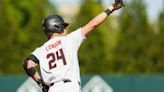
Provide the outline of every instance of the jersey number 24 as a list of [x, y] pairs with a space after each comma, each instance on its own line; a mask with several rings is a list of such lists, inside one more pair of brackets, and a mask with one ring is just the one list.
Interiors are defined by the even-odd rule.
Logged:
[[49, 65], [49, 69], [51, 69], [57, 67], [56, 61], [61, 60], [62, 60], [64, 65], [66, 65], [66, 61], [63, 51], [63, 49], [60, 49], [54, 53], [51, 53], [47, 54], [47, 59], [50, 59], [48, 63]]

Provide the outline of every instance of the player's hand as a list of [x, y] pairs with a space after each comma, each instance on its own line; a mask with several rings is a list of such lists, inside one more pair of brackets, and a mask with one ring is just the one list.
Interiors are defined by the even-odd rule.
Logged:
[[44, 92], [48, 92], [50, 86], [44, 83], [42, 83], [42, 91]]
[[114, 10], [117, 10], [123, 7], [124, 6], [123, 1], [124, 0], [115, 0], [115, 3], [113, 5]]
[[44, 82], [44, 81], [40, 79], [40, 80], [37, 81], [38, 84], [42, 90], [42, 92], [48, 92], [50, 86]]

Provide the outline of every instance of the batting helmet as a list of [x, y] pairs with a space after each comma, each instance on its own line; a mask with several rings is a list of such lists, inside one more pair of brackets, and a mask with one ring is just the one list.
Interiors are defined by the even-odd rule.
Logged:
[[57, 15], [51, 15], [47, 17], [43, 20], [43, 24], [42, 24], [44, 28], [44, 32], [47, 33], [60, 33], [64, 32], [64, 30], [69, 24], [64, 22], [63, 18], [61, 16]]

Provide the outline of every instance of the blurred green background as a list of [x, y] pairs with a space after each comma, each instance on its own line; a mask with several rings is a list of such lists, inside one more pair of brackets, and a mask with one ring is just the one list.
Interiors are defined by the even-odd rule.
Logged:
[[[129, 75], [164, 75], [164, 3], [156, 19], [156, 20], [151, 21], [148, 16], [147, 9], [147, 3], [143, 0], [131, 0], [125, 3], [126, 7], [114, 13], [99, 27], [93, 32], [89, 34], [86, 40], [82, 45], [79, 51], [79, 59], [80, 63], [81, 75], [92, 74], [99, 74], [122, 75], [122, 76]], [[41, 24], [44, 17], [51, 14], [59, 14], [63, 16], [70, 24], [69, 28], [70, 32], [84, 25], [95, 16], [106, 9], [103, 3], [102, 4], [103, 0], [81, 0], [80, 4], [75, 7], [75, 11], [61, 10], [64, 8], [59, 8], [59, 6], [47, 0], [0, 0], [0, 64], [0, 76], [26, 76], [22, 66], [24, 59], [37, 47], [42, 45], [47, 39], [42, 30], [42, 26]]]

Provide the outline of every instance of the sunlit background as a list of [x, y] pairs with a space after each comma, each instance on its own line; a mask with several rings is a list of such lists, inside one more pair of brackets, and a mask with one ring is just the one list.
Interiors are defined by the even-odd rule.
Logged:
[[[158, 19], [157, 18], [159, 14], [162, 9], [163, 5], [163, 0], [157, 0], [159, 1], [153, 0], [144, 0], [146, 3], [148, 16], [151, 17], [149, 19], [154, 21]], [[58, 9], [60, 9], [60, 8], [68, 5], [69, 6], [79, 6], [82, 1], [78, 0], [50, 0], [50, 3], [51, 1], [54, 5], [58, 6]], [[109, 5], [110, 4], [114, 1], [112, 0], [102, 0], [104, 6], [105, 4], [105, 7], [108, 7]], [[129, 2], [132, 0], [124, 0], [124, 2]]]
[[[79, 59], [81, 76], [81, 80], [82, 92], [164, 92], [164, 46], [164, 0], [124, 0], [125, 4], [125, 7], [111, 14], [107, 20], [102, 24], [94, 31], [87, 36], [87, 38], [82, 45], [79, 50]], [[36, 84], [32, 79], [28, 77], [23, 69], [23, 60], [37, 47], [41, 46], [47, 39], [42, 30], [42, 21], [47, 15], [56, 14], [61, 15], [66, 21], [70, 23], [69, 32], [73, 31], [83, 26], [90, 20], [98, 14], [106, 9], [111, 5], [114, 0], [46, 0], [0, 0], [0, 61], [0, 92], [41, 92], [40, 88]]]

